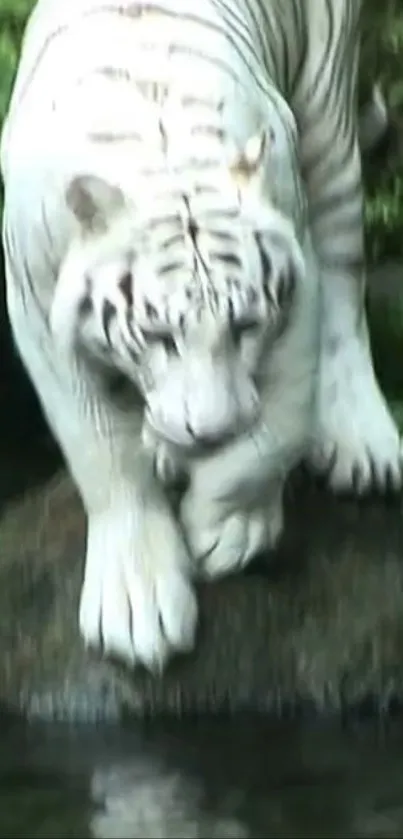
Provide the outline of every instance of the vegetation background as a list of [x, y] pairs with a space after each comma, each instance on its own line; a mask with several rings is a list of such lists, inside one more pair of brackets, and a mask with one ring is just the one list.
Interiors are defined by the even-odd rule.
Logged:
[[[361, 54], [360, 85], [360, 97], [363, 101], [374, 80], [380, 83], [392, 116], [394, 128], [394, 138], [382, 155], [377, 155], [364, 166], [366, 198], [365, 211], [368, 260], [371, 265], [378, 265], [386, 262], [403, 263], [403, 0], [364, 0], [363, 13], [363, 46]], [[397, 353], [403, 359], [403, 267], [401, 273], [401, 292], [386, 306], [377, 304], [370, 309], [371, 327], [376, 361], [390, 391], [401, 400], [403, 418], [403, 370], [395, 362]], [[7, 106], [19, 55], [21, 39], [27, 18], [35, 0], [0, 0], [0, 129]]]

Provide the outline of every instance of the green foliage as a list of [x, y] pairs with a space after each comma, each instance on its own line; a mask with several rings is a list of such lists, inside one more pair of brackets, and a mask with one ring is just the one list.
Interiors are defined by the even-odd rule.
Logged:
[[3, 31], [0, 38], [0, 76], [1, 80], [0, 91], [0, 113], [2, 118], [5, 113], [9, 97], [12, 81], [14, 74], [14, 69], [18, 56], [18, 49], [16, 40], [10, 32]]
[[[366, 201], [365, 210], [368, 250], [371, 261], [403, 257], [403, 0], [364, 0], [363, 26], [364, 30], [360, 77], [361, 81], [360, 98], [364, 99], [375, 78], [380, 81], [389, 105], [401, 127], [402, 149], [400, 155], [395, 156], [392, 166], [381, 164], [366, 171]], [[34, 0], [0, 0], [0, 126], [6, 110], [19, 54], [22, 33], [29, 13], [34, 4]]]
[[0, 126], [3, 120], [7, 107], [19, 55], [21, 39], [27, 18], [34, 4], [33, 0], [0, 0], [0, 95]]
[[360, 77], [362, 100], [375, 79], [380, 83], [396, 127], [396, 144], [389, 166], [384, 160], [374, 169], [367, 171], [364, 166], [366, 193], [365, 211], [368, 253], [370, 260], [375, 262], [385, 259], [401, 259], [403, 255], [403, 46], [403, 0], [388, 0], [382, 4], [379, 0], [364, 0], [363, 26], [364, 30]]

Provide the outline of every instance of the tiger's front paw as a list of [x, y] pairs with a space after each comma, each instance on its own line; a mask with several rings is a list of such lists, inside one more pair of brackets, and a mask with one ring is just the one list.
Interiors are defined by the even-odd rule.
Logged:
[[352, 491], [363, 494], [373, 491], [384, 492], [388, 490], [399, 491], [403, 483], [403, 453], [400, 435], [376, 380], [368, 350], [360, 345], [358, 340], [342, 346], [334, 355], [326, 354], [323, 361], [318, 407], [319, 412], [317, 434], [308, 460], [314, 471], [325, 476], [330, 487], [335, 491]]
[[198, 573], [201, 577], [215, 578], [240, 571], [257, 555], [275, 548], [283, 530], [283, 510], [281, 497], [270, 503], [269, 497], [265, 506], [248, 509], [234, 509], [223, 514], [220, 504], [209, 504], [206, 499], [196, 500], [190, 492], [183, 500], [181, 508], [181, 520], [185, 536]]
[[80, 606], [80, 629], [86, 645], [98, 649], [106, 655], [120, 659], [132, 666], [141, 663], [151, 670], [160, 670], [174, 653], [188, 651], [193, 647], [197, 617], [196, 599], [189, 578], [190, 563], [181, 537], [173, 521], [166, 517], [155, 516], [143, 517], [141, 510], [131, 508], [112, 510], [90, 518], [89, 523], [87, 557]]

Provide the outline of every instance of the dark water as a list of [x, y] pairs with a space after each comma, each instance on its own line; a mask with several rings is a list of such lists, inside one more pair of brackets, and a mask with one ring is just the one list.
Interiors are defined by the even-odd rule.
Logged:
[[66, 837], [204, 837], [293, 837], [347, 837], [403, 837], [403, 724], [395, 722], [382, 729], [373, 722], [346, 727], [317, 725], [269, 724], [260, 720], [146, 724], [136, 729], [22, 728], [1, 723], [0, 782], [0, 838]]

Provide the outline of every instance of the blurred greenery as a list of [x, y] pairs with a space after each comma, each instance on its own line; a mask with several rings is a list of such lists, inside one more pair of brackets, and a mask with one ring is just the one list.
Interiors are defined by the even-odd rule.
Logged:
[[[403, 32], [403, 0], [364, 0], [363, 26], [364, 31], [360, 78], [360, 91], [362, 100], [375, 79], [379, 81], [391, 110], [402, 139], [402, 152], [394, 154], [389, 164], [372, 165], [365, 170], [366, 196], [365, 212], [368, 253], [370, 262], [403, 257]], [[18, 58], [22, 33], [28, 15], [34, 4], [34, 0], [0, 0], [0, 126], [7, 107]]]
[[363, 0], [363, 32], [360, 74], [360, 92], [362, 100], [374, 81], [379, 82], [389, 108], [396, 131], [396, 140], [394, 152], [388, 165], [384, 160], [370, 170], [364, 166], [366, 194], [365, 214], [366, 220], [367, 246], [369, 259], [373, 262], [402, 258], [403, 254], [403, 58], [403, 0]]
[[1, 81], [0, 86], [0, 122], [2, 119], [6, 110], [16, 67], [18, 59], [21, 37], [26, 20], [30, 11], [34, 5], [33, 0], [0, 0], [0, 77]]

